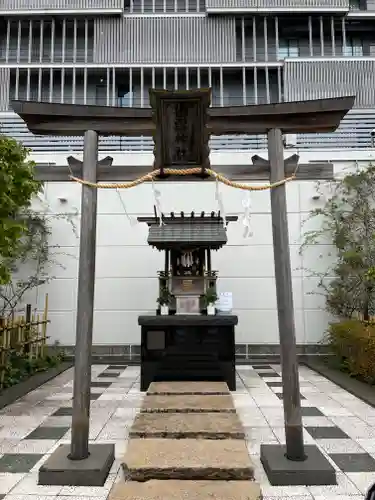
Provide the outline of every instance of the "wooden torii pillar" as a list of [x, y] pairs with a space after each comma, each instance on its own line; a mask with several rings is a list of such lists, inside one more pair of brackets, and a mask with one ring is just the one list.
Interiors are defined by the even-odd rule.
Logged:
[[[167, 91], [154, 89], [149, 91], [153, 108], [125, 108], [16, 101], [12, 102], [13, 109], [26, 123], [31, 132], [44, 135], [84, 136], [84, 160], [82, 170], [83, 180], [94, 182], [98, 179], [97, 135], [140, 136], [153, 136], [155, 143], [155, 167], [162, 173], [163, 167], [184, 168], [198, 166], [204, 170], [209, 167], [208, 139], [210, 135], [251, 134], [268, 134], [268, 162], [255, 157], [255, 163], [262, 163], [261, 168], [269, 171], [271, 184], [285, 179], [285, 170], [290, 167], [291, 159], [284, 164], [282, 134], [290, 133], [330, 132], [336, 130], [341, 120], [354, 104], [354, 96], [330, 99], [251, 106], [209, 107], [211, 89], [201, 89], [193, 91]], [[271, 484], [304, 484], [335, 484], [335, 471], [316, 446], [304, 446], [299, 387], [288, 232], [285, 183], [271, 190], [272, 225], [281, 358], [286, 441], [286, 445], [261, 445], [261, 459]], [[80, 266], [78, 290], [77, 338], [76, 342], [72, 440], [70, 448], [61, 446], [39, 470], [39, 484], [102, 485], [113, 461], [113, 447], [99, 444], [89, 445], [89, 398], [91, 371], [91, 362], [94, 284], [95, 280], [95, 253], [90, 247], [93, 243], [92, 234], [96, 226], [96, 190], [83, 185], [80, 254]]]

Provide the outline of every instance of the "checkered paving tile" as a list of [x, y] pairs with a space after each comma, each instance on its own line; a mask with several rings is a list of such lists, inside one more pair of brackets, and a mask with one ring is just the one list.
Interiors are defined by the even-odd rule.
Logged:
[[[264, 500], [362, 500], [366, 491], [375, 480], [375, 409], [364, 403], [306, 367], [300, 367], [300, 388], [305, 442], [319, 447], [337, 471], [337, 486], [314, 486], [278, 487], [270, 485], [260, 462], [260, 444], [285, 443], [282, 391], [281, 369], [279, 365], [258, 364], [253, 366], [239, 366], [237, 370], [237, 391], [232, 393], [237, 411], [244, 425], [249, 452], [256, 467], [256, 478], [261, 484]], [[39, 486], [37, 482], [39, 467], [60, 444], [70, 442], [71, 432], [73, 382], [73, 369], [69, 370], [0, 412], [0, 500], [60, 500], [87, 499], [106, 500], [110, 490], [116, 479], [121, 477], [120, 464], [125, 451], [129, 429], [141, 405], [143, 395], [139, 390], [140, 367], [115, 364], [111, 365], [93, 365], [92, 370], [90, 424], [90, 441], [95, 442], [115, 442], [116, 459], [106, 483], [102, 488], [76, 487], [57, 487]]]
[[[308, 486], [283, 487], [271, 486], [260, 463], [260, 444], [268, 444], [285, 443], [284, 419], [283, 415], [281, 365], [255, 365], [250, 367], [238, 366], [237, 371], [237, 390], [234, 394], [235, 406], [245, 428], [249, 451], [256, 466], [256, 479], [260, 482], [264, 500], [292, 499], [297, 500], [356, 500], [363, 499], [366, 492], [375, 481], [375, 410], [371, 407], [311, 370], [303, 366], [299, 368], [302, 412], [305, 444], [316, 444], [336, 469], [338, 485], [332, 486], [306, 487]], [[246, 394], [247, 403], [240, 402], [240, 395]], [[280, 404], [275, 404], [275, 394], [280, 400]]]

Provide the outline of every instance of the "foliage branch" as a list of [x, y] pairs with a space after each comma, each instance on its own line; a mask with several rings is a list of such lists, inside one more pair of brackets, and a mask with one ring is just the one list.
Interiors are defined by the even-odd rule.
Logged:
[[325, 241], [334, 246], [337, 259], [324, 273], [318, 273], [310, 270], [310, 275], [318, 278], [318, 293], [325, 295], [327, 309], [330, 313], [339, 318], [349, 318], [356, 317], [368, 321], [375, 311], [375, 166], [371, 165], [366, 168], [361, 168], [357, 166], [354, 172], [348, 174], [342, 179], [331, 185], [331, 193], [323, 207], [314, 209], [309, 215], [308, 220], [318, 217], [321, 222], [319, 229], [305, 232], [301, 252], [307, 247]]
[[[58, 245], [50, 246], [51, 224], [53, 219], [68, 219], [75, 231], [74, 220], [75, 214], [53, 214], [47, 205], [41, 200], [43, 193], [43, 184], [34, 177], [34, 163], [28, 159], [29, 150], [13, 139], [0, 135], [0, 317], [7, 315], [13, 315], [27, 292], [34, 288], [49, 282], [53, 277], [49, 275], [51, 266], [59, 263], [54, 259], [60, 253], [56, 251]], [[34, 210], [31, 203], [36, 200], [42, 203], [41, 209]]]

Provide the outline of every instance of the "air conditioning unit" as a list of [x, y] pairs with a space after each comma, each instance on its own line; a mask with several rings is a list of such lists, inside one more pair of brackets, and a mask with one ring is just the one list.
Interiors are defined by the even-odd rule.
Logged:
[[292, 148], [297, 146], [297, 134], [285, 134], [284, 137], [284, 147], [287, 148]]

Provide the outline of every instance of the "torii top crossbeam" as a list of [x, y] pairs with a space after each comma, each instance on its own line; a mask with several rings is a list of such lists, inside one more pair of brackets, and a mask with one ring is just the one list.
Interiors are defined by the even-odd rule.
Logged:
[[209, 152], [208, 141], [210, 135], [250, 134], [264, 134], [273, 129], [280, 129], [283, 133], [312, 132], [327, 132], [336, 130], [342, 119], [353, 105], [355, 97], [351, 96], [319, 100], [248, 106], [210, 107], [211, 97], [211, 89], [201, 89], [185, 91], [172, 91], [149, 89], [151, 108], [129, 108], [22, 101], [12, 101], [13, 109], [26, 123], [30, 131], [36, 134], [53, 135], [83, 135], [88, 130], [94, 130], [100, 135], [138, 136], [151, 135], [154, 139], [154, 168], [163, 173], [163, 169], [168, 167], [179, 168], [199, 167], [203, 171], [209, 167]]
[[[215, 135], [230, 134], [265, 134], [269, 129], [278, 128], [285, 133], [329, 132], [337, 129], [341, 120], [354, 104], [354, 95], [336, 98], [260, 105], [216, 107], [207, 107], [207, 127], [209, 134]], [[86, 130], [96, 130], [99, 135], [137, 136], [142, 135], [153, 135], [156, 129], [156, 125], [153, 119], [153, 108], [130, 108], [72, 104], [61, 104], [30, 101], [14, 100], [12, 104], [13, 109], [26, 123], [30, 131], [36, 134], [49, 135], [56, 135], [83, 136]], [[184, 94], [193, 97], [198, 94], [211, 93], [207, 90], [167, 92], [172, 97], [180, 99]], [[153, 89], [151, 93], [157, 95], [167, 91], [157, 91]]]

